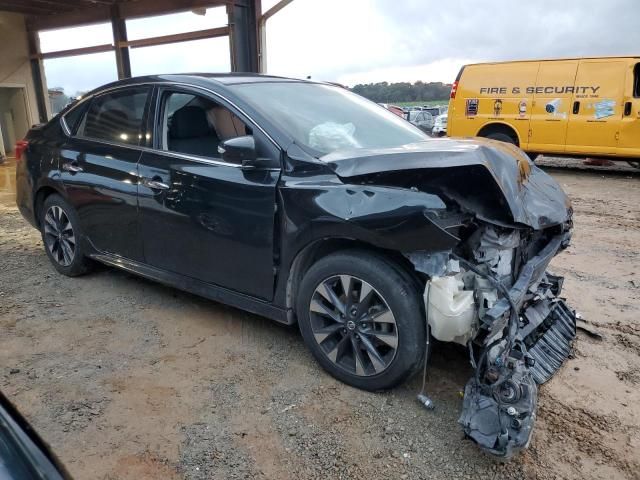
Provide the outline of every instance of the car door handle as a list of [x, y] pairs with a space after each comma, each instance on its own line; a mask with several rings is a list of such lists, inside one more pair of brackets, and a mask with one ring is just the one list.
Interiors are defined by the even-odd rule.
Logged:
[[573, 104], [572, 114], [578, 114], [580, 110], [580, 103], [579, 101], [575, 101]]
[[82, 172], [83, 168], [78, 165], [74, 162], [67, 162], [62, 165], [62, 169], [69, 172], [73, 174], [74, 173]]
[[167, 190], [171, 187], [162, 181], [159, 177], [155, 177], [151, 179], [143, 177], [141, 183], [145, 186], [153, 190]]
[[624, 116], [630, 116], [632, 112], [632, 102], [629, 101], [625, 103], [624, 108]]

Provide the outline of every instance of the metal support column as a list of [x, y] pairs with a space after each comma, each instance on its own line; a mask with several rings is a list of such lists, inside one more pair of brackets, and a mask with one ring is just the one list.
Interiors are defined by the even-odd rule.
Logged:
[[228, 19], [230, 30], [229, 36], [231, 56], [231, 70], [237, 72], [258, 72], [259, 67], [258, 62], [257, 14], [256, 5], [260, 0], [237, 0], [227, 6]]
[[37, 32], [30, 30], [27, 25], [28, 49], [29, 47], [30, 63], [33, 83], [35, 91], [38, 114], [38, 119], [39, 123], [44, 123], [48, 121], [47, 95], [45, 91], [44, 74], [44, 70], [42, 60], [38, 57], [40, 54], [40, 49], [39, 38]]
[[259, 40], [258, 46], [259, 64], [259, 73], [267, 73], [267, 53], [266, 30], [266, 24], [267, 20], [291, 3], [294, 0], [280, 0], [268, 10], [262, 14], [260, 9], [259, 12], [257, 37]]
[[131, 70], [129, 50], [128, 46], [123, 46], [121, 42], [127, 42], [128, 38], [127, 37], [126, 22], [120, 15], [117, 5], [113, 5], [111, 12], [111, 20], [115, 50], [118, 78], [120, 79], [132, 77]]

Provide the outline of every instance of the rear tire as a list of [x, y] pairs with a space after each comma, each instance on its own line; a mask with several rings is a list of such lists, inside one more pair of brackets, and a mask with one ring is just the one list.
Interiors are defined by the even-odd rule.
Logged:
[[505, 133], [501, 132], [494, 132], [487, 135], [486, 134], [486, 138], [512, 144], [517, 146], [517, 141], [511, 136]]
[[72, 277], [87, 273], [92, 268], [92, 261], [85, 256], [84, 240], [80, 227], [80, 223], [76, 211], [59, 194], [52, 194], [45, 199], [40, 214], [40, 221], [41, 233], [45, 251], [55, 269], [60, 273]]
[[388, 260], [382, 256], [364, 251], [353, 250], [333, 254], [318, 261], [307, 271], [298, 290], [296, 310], [300, 329], [305, 342], [320, 365], [330, 374], [343, 382], [360, 389], [375, 391], [392, 388], [410, 377], [423, 362], [425, 350], [425, 322], [421, 298], [408, 275], [404, 275]]

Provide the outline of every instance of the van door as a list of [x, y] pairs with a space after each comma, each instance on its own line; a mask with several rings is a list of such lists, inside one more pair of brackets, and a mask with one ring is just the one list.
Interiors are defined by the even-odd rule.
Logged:
[[622, 101], [627, 62], [623, 60], [611, 59], [596, 59], [592, 60], [581, 60], [577, 72], [567, 134], [566, 153], [594, 154], [614, 154], [617, 146], [617, 138], [623, 110]]
[[640, 157], [640, 62], [628, 66], [627, 71], [622, 118], [618, 143], [617, 154], [621, 156], [636, 157]]
[[546, 61], [540, 62], [535, 88], [533, 86], [533, 103], [530, 124], [530, 134], [528, 150], [538, 152], [544, 152], [561, 153], [565, 151], [565, 147], [573, 90], [574, 81], [579, 63], [576, 59], [572, 61]]

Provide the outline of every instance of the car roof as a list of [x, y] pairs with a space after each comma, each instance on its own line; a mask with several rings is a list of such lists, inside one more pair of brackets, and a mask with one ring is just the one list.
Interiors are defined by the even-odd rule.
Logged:
[[242, 72], [244, 73], [186, 73], [164, 74], [142, 76], [132, 77], [115, 81], [97, 88], [96, 91], [114, 87], [147, 83], [211, 83], [219, 85], [227, 85], [253, 83], [280, 82], [292, 82], [321, 83], [306, 80], [254, 73]]
[[103, 91], [122, 87], [153, 83], [181, 83], [204, 87], [211, 86], [216, 86], [224, 88], [228, 86], [240, 84], [263, 83], [301, 83], [326, 84], [326, 82], [321, 82], [270, 75], [246, 72], [230, 73], [221, 73], [198, 72], [194, 73], [186, 73], [164, 74], [142, 76], [132, 77], [115, 81], [98, 87], [82, 95], [87, 96], [98, 94]]

